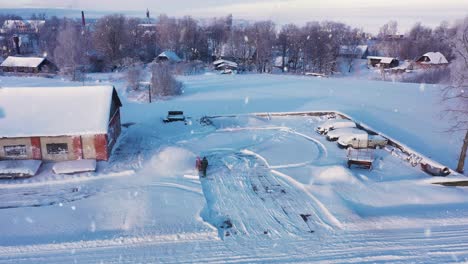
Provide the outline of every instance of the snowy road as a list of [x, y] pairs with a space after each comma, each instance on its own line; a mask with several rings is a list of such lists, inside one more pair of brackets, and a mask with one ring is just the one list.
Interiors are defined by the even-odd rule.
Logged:
[[158, 241], [138, 240], [133, 244], [125, 243], [118, 245], [107, 245], [105, 240], [98, 247], [83, 248], [81, 244], [75, 246], [57, 245], [52, 245], [48, 248], [24, 248], [22, 253], [18, 253], [18, 247], [9, 251], [7, 247], [0, 250], [0, 263], [7, 263], [156, 263], [160, 262], [169, 263], [288, 263], [296, 262], [301, 263], [319, 262], [326, 263], [385, 263], [392, 262], [433, 263], [464, 262], [468, 261], [468, 228], [464, 226], [436, 227], [430, 230], [412, 229], [403, 229], [387, 231], [359, 232], [339, 232], [327, 236], [326, 240], [293, 239], [261, 240], [253, 239], [216, 241], [208, 240], [177, 239], [162, 242]]

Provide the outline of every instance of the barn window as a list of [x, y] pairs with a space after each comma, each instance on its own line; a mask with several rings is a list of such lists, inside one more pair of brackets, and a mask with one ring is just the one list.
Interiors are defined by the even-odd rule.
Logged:
[[4, 146], [4, 150], [6, 158], [7, 157], [26, 157], [27, 155], [26, 145], [12, 145], [8, 146]]
[[68, 144], [66, 143], [52, 143], [50, 144], [46, 144], [47, 153], [50, 154], [67, 154], [68, 152]]

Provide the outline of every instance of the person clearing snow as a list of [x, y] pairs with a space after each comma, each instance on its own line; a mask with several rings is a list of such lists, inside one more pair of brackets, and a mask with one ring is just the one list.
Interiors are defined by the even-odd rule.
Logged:
[[206, 178], [206, 174], [208, 165], [208, 161], [206, 157], [203, 157], [202, 161], [201, 162], [201, 170], [204, 178], [205, 176]]

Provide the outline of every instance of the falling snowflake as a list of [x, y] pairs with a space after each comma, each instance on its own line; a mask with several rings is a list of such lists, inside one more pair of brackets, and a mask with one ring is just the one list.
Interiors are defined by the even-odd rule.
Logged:
[[419, 87], [420, 92], [424, 92], [426, 88], [426, 85], [423, 83], [421, 83]]
[[431, 237], [431, 229], [430, 228], [426, 228], [424, 233], [425, 237]]

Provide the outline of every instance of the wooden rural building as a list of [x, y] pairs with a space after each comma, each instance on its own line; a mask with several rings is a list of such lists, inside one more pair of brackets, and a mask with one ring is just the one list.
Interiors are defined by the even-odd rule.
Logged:
[[54, 73], [57, 71], [57, 67], [51, 62], [48, 59], [39, 57], [26, 57], [8, 56], [0, 65], [0, 70], [4, 72], [23, 73]]
[[213, 62], [213, 64], [216, 70], [237, 70], [238, 66], [238, 64], [232, 61], [221, 59]]
[[26, 87], [0, 88], [0, 103], [4, 114], [0, 121], [0, 159], [31, 159], [49, 161], [59, 161], [85, 159], [108, 160], [113, 147], [121, 133], [120, 112], [121, 102], [116, 91], [113, 86], [81, 86], [76, 87]]
[[449, 63], [445, 56], [442, 53], [438, 52], [428, 52], [423, 55], [415, 61], [416, 66], [420, 68], [424, 68], [439, 67], [448, 65]]
[[339, 56], [345, 58], [362, 59], [366, 59], [369, 54], [369, 52], [368, 45], [341, 45], [339, 51]]
[[170, 62], [175, 63], [183, 61], [181, 59], [175, 52], [171, 51], [164, 51], [156, 57], [156, 61], [159, 62]]
[[369, 56], [367, 58], [369, 67], [377, 67], [387, 69], [387, 68], [391, 68], [399, 66], [399, 60], [395, 58], [391, 57], [390, 57]]

